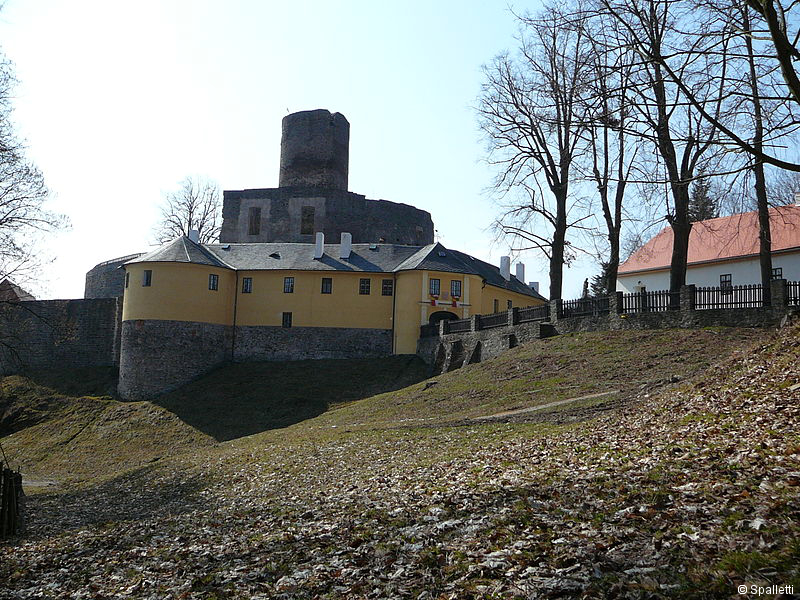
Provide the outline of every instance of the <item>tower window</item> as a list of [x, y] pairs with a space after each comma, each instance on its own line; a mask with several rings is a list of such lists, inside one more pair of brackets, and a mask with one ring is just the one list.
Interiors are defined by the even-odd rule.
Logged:
[[152, 270], [144, 270], [143, 273], [142, 287], [147, 287], [151, 286], [152, 282]]
[[314, 233], [314, 228], [315, 206], [303, 206], [301, 209], [301, 215], [300, 234], [309, 234], [309, 235]]
[[361, 278], [359, 285], [359, 295], [370, 295], [370, 279], [366, 278]]
[[259, 235], [261, 228], [261, 207], [249, 207], [249, 214], [248, 235]]
[[382, 279], [382, 296], [393, 296], [393, 279]]
[[321, 284], [321, 294], [332, 294], [332, 278], [323, 277]]
[[242, 293], [252, 293], [252, 277], [244, 277], [242, 281]]
[[130, 273], [128, 272], [126, 272], [125, 277], [125, 286], [123, 286], [127, 289], [129, 287]]
[[292, 313], [290, 312], [283, 312], [282, 315], [282, 327], [285, 328], [290, 328], [292, 325]]
[[293, 293], [294, 289], [294, 277], [285, 277], [284, 280], [284, 293]]
[[208, 289], [213, 291], [217, 291], [218, 289], [219, 278], [218, 274], [209, 274], [209, 278]]
[[451, 280], [451, 296], [454, 298], [458, 298], [461, 296], [462, 288], [462, 284], [461, 280]]
[[437, 296], [440, 294], [440, 279], [436, 278], [429, 279], [429, 291], [430, 295]]

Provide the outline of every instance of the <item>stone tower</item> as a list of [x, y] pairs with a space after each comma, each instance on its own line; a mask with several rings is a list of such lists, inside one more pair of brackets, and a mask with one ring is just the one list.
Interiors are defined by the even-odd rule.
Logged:
[[343, 232], [352, 233], [352, 243], [385, 243], [420, 246], [433, 243], [433, 223], [429, 213], [409, 205], [382, 200], [372, 200], [348, 190], [350, 124], [342, 114], [320, 109], [290, 114], [283, 118], [282, 129], [279, 187], [224, 191], [223, 222], [220, 237], [221, 243], [262, 242], [276, 242], [313, 243], [315, 234], [321, 231], [328, 240], [338, 240]]
[[282, 119], [282, 129], [279, 187], [291, 187], [298, 186], [332, 188], [346, 191], [348, 183], [349, 141], [350, 126], [346, 118], [339, 113], [332, 113], [323, 109], [292, 113]]

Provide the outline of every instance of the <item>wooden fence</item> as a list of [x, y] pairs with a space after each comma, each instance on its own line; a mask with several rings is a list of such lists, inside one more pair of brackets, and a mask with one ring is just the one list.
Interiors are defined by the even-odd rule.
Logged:
[[0, 460], [0, 538], [7, 538], [16, 535], [21, 532], [22, 523], [21, 518], [22, 478], [20, 473], [8, 468]]

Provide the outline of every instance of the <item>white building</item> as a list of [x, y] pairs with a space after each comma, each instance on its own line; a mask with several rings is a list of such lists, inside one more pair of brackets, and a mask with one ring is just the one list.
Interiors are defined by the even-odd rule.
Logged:
[[[741, 285], [760, 283], [758, 220], [757, 211], [693, 223], [690, 235], [686, 283], [701, 286]], [[616, 290], [628, 293], [639, 291], [643, 288], [653, 291], [669, 289], [670, 265], [673, 243], [673, 232], [667, 226], [619, 267]], [[789, 205], [770, 209], [770, 222], [772, 245], [773, 277], [800, 281], [800, 205]]]

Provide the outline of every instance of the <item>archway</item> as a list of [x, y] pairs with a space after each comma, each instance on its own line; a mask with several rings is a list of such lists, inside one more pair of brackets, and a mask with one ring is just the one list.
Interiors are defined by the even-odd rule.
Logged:
[[451, 312], [447, 311], [436, 311], [430, 315], [429, 320], [429, 325], [438, 325], [439, 322], [443, 320], [448, 320], [448, 321], [460, 319], [457, 315]]

